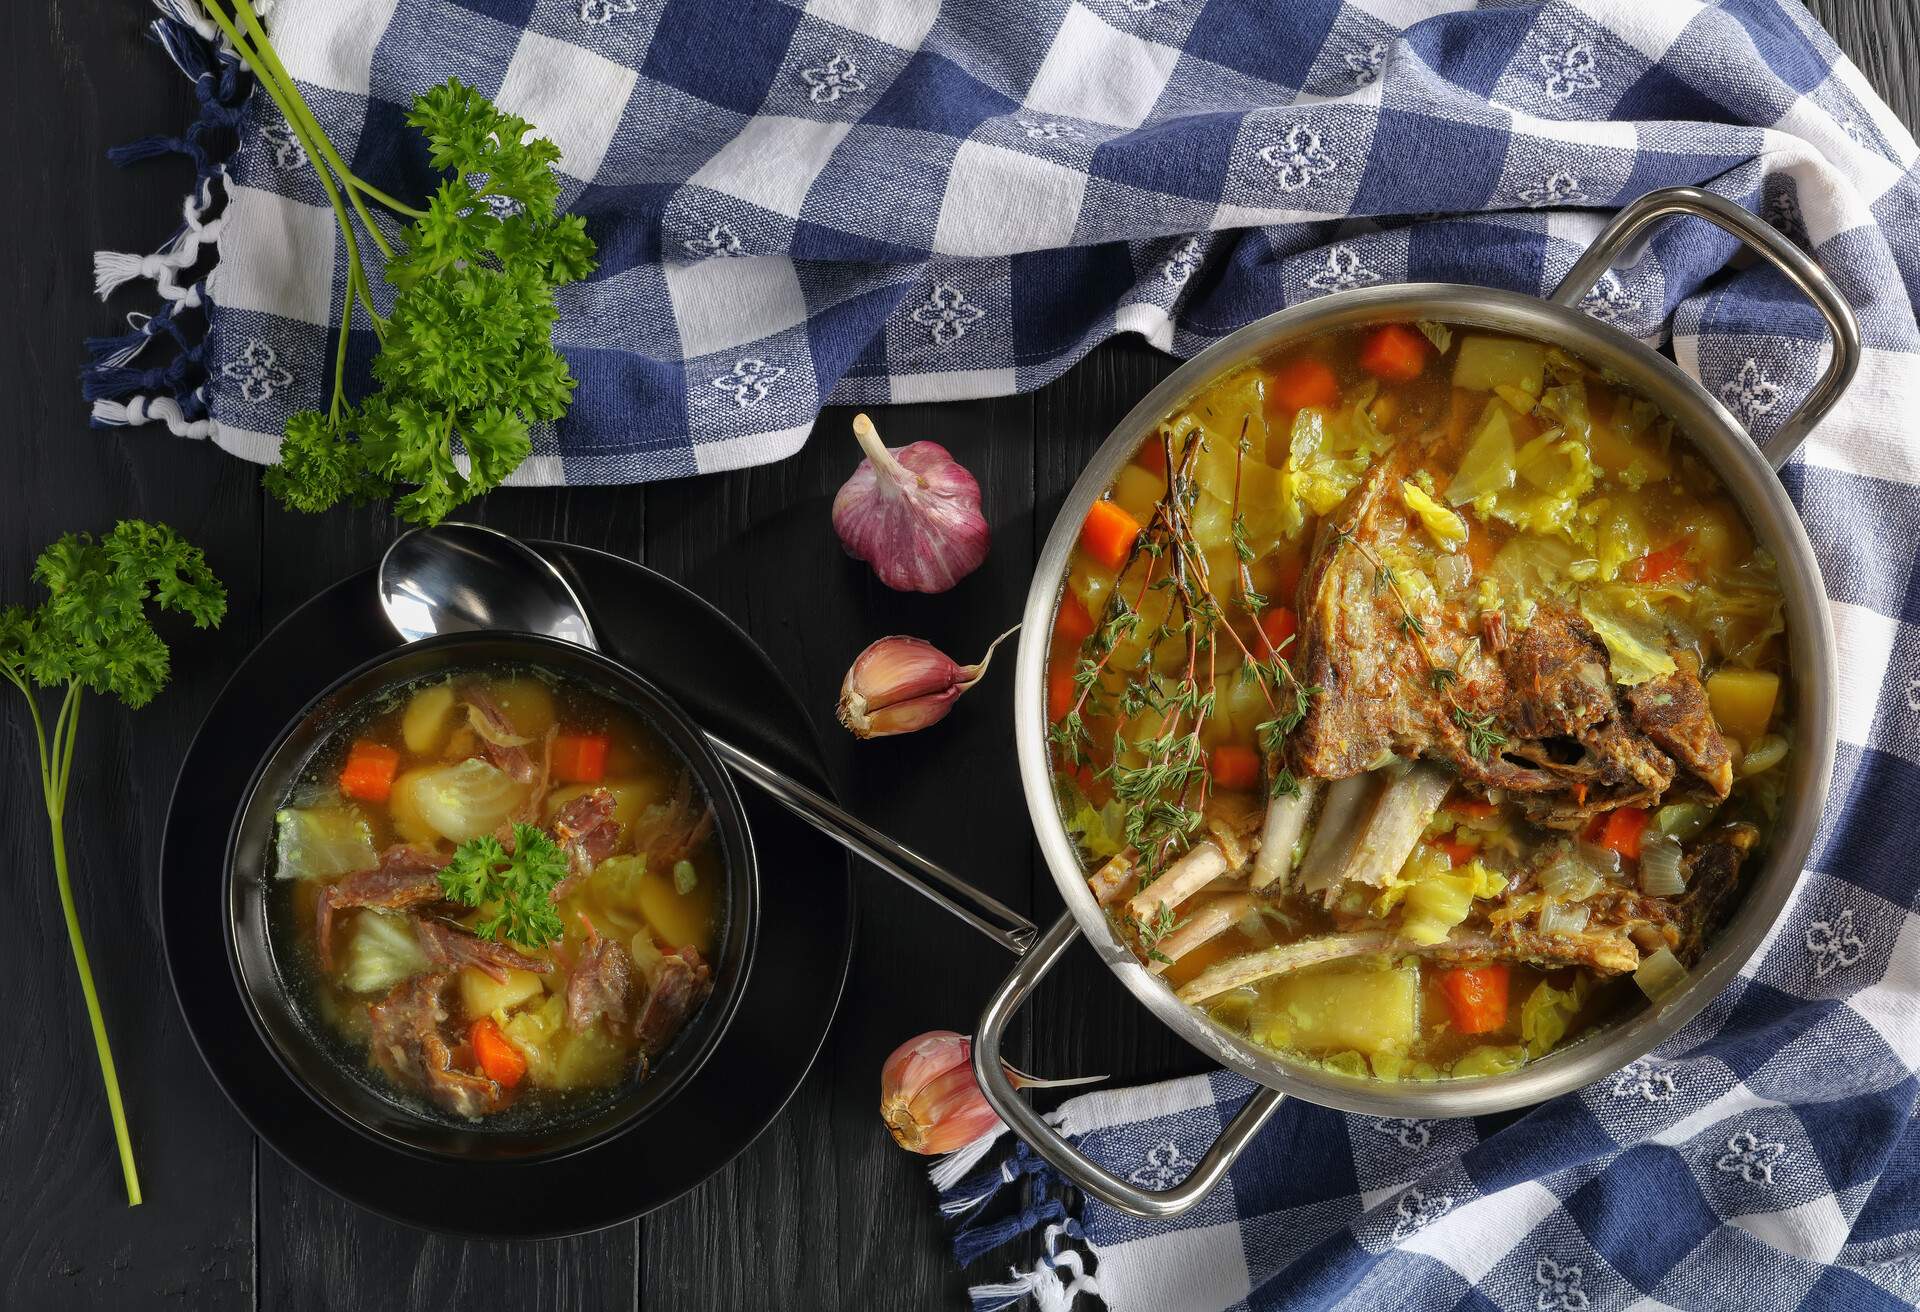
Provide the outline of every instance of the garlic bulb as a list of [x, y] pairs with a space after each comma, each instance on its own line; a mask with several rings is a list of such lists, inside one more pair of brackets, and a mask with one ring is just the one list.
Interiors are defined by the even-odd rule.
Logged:
[[938, 444], [922, 440], [893, 450], [884, 446], [868, 416], [859, 413], [852, 426], [866, 457], [836, 495], [832, 511], [833, 526], [848, 554], [868, 562], [884, 584], [897, 590], [936, 593], [948, 590], [985, 560], [990, 544], [990, 530], [980, 510], [980, 490], [974, 477]]
[[906, 636], [890, 636], [874, 642], [855, 659], [844, 678], [836, 713], [842, 724], [859, 739], [911, 732], [928, 726], [945, 717], [958, 697], [984, 676], [994, 650], [1014, 629], [997, 637], [979, 663], [961, 666], [925, 640]]
[[[881, 1113], [896, 1142], [911, 1152], [943, 1155], [968, 1145], [1000, 1124], [977, 1084], [971, 1066], [971, 1039], [952, 1031], [930, 1031], [900, 1045], [883, 1064]], [[1001, 1063], [1014, 1087], [1062, 1087], [1092, 1083], [1106, 1078], [1101, 1076], [1042, 1081]]]

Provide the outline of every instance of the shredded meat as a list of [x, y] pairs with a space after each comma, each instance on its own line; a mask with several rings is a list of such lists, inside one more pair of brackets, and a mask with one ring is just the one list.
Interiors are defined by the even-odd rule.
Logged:
[[442, 900], [443, 893], [436, 874], [451, 857], [407, 845], [396, 845], [385, 850], [375, 868], [350, 874], [322, 890], [317, 900], [315, 946], [322, 971], [332, 970], [331, 935], [334, 916], [338, 911], [359, 906], [395, 910], [418, 907]]
[[507, 1091], [490, 1078], [456, 1068], [454, 1048], [448, 1042], [445, 1028], [449, 1015], [444, 999], [450, 976], [438, 973], [419, 974], [397, 985], [383, 1001], [369, 1005], [371, 1024], [370, 1050], [376, 1063], [400, 1084], [421, 1090], [433, 1103], [456, 1115], [476, 1119], [503, 1108], [509, 1100]]
[[688, 855], [713, 829], [713, 812], [703, 799], [696, 799], [690, 776], [683, 770], [678, 779], [673, 796], [668, 802], [649, 809], [637, 827], [646, 834], [639, 847], [654, 867], [669, 866]]
[[650, 1059], [659, 1055], [669, 1044], [711, 990], [711, 970], [692, 946], [683, 946], [664, 955], [654, 971], [651, 987], [636, 1022], [634, 1031], [641, 1053]]
[[574, 1031], [585, 1031], [604, 1015], [612, 1027], [624, 1026], [628, 1019], [633, 978], [633, 964], [627, 952], [614, 940], [601, 937], [589, 922], [587, 943], [569, 977], [566, 994], [567, 1022]]
[[[481, 749], [488, 759], [517, 783], [532, 784], [535, 774], [532, 758], [525, 745], [512, 745], [495, 741], [483, 732], [480, 736]], [[504, 710], [492, 696], [478, 686], [467, 686], [461, 691], [462, 698], [495, 737], [507, 739], [520, 737]]]
[[594, 868], [616, 850], [624, 837], [623, 828], [614, 818], [615, 800], [608, 789], [599, 788], [570, 800], [560, 807], [547, 826], [548, 831], [568, 857], [570, 874], [553, 888], [551, 896], [555, 903], [563, 901]]
[[544, 974], [553, 969], [551, 960], [524, 955], [506, 944], [481, 938], [463, 929], [436, 918], [422, 917], [415, 920], [416, 937], [429, 958], [441, 968], [472, 966], [499, 982], [506, 982], [509, 970], [518, 969]]

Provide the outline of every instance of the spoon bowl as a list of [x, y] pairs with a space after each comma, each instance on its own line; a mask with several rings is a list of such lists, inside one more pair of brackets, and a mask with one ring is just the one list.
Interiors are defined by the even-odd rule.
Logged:
[[599, 649], [584, 606], [575, 590], [549, 561], [512, 536], [476, 524], [449, 522], [404, 533], [385, 552], [376, 575], [381, 605], [392, 627], [408, 643], [452, 633], [505, 630], [548, 636], [593, 650]]

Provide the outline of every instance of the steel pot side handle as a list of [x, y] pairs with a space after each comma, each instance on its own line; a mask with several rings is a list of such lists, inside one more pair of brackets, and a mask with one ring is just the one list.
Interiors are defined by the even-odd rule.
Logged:
[[1130, 1215], [1152, 1220], [1177, 1216], [1192, 1208], [1216, 1186], [1251, 1140], [1283, 1102], [1284, 1094], [1262, 1086], [1227, 1126], [1183, 1182], [1164, 1190], [1146, 1190], [1118, 1177], [1081, 1152], [1020, 1097], [1005, 1074], [1000, 1054], [1006, 1027], [1047, 972], [1079, 935], [1077, 923], [1071, 912], [1062, 915], [1026, 953], [986, 1005], [977, 1024], [972, 1047], [972, 1061], [976, 1079], [991, 1108], [1029, 1147], [1086, 1193]]
[[1662, 219], [1685, 215], [1705, 220], [1738, 239], [1743, 245], [1769, 262], [1815, 305], [1827, 323], [1834, 348], [1826, 370], [1797, 409], [1760, 448], [1772, 468], [1779, 470], [1836, 402], [1858, 369], [1861, 353], [1858, 325], [1849, 304], [1816, 262], [1773, 227], [1727, 199], [1696, 187], [1678, 186], [1651, 191], [1619, 210], [1548, 298], [1563, 307], [1577, 309], [1590, 290], [1640, 236]]

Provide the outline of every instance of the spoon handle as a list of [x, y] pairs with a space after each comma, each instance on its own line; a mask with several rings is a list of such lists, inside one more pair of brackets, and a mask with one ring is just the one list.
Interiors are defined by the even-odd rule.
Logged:
[[803, 785], [753, 755], [709, 732], [706, 739], [723, 761], [741, 777], [759, 787], [786, 808], [857, 855], [890, 874], [1016, 955], [1024, 954], [1037, 938], [1037, 927], [1018, 912], [865, 823], [828, 798]]

